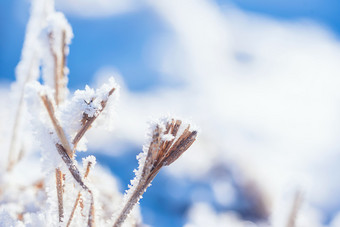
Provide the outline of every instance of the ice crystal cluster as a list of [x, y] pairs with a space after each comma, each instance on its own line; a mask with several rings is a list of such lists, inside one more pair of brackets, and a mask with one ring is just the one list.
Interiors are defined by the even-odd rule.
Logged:
[[[133, 185], [127, 192], [125, 196], [118, 192], [115, 178], [97, 165], [95, 157], [90, 155], [82, 159], [82, 166], [75, 158], [78, 151], [87, 151], [85, 133], [92, 128], [104, 126], [111, 129], [111, 124], [114, 117], [116, 100], [119, 92], [119, 87], [111, 76], [106, 83], [96, 89], [86, 86], [84, 90], [77, 90], [71, 95], [67, 88], [67, 84], [69, 71], [66, 65], [67, 56], [69, 52], [69, 45], [73, 36], [71, 27], [62, 13], [54, 11], [54, 2], [50, 0], [33, 0], [30, 19], [28, 25], [21, 59], [16, 70], [17, 81], [13, 84], [12, 89], [13, 96], [17, 104], [17, 108], [13, 108], [14, 120], [8, 147], [8, 160], [1, 169], [0, 176], [0, 226], [123, 226], [138, 226], [143, 225], [137, 208], [133, 209], [146, 189], [162, 167], [169, 165], [185, 152], [196, 139], [197, 131], [191, 130], [189, 124], [182, 125], [182, 121], [171, 118], [163, 119], [152, 126], [148, 143], [139, 157], [139, 167]], [[26, 154], [37, 149], [40, 149], [40, 164], [34, 157], [32, 161]], [[32, 146], [26, 146], [27, 140], [33, 140]], [[42, 83], [37, 82], [41, 74]]]

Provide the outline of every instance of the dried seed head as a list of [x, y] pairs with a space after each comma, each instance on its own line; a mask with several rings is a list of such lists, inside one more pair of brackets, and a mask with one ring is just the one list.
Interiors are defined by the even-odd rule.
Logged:
[[197, 133], [195, 130], [191, 131], [189, 124], [183, 132], [179, 133], [182, 121], [172, 119], [155, 125], [152, 132], [151, 141], [145, 156], [145, 153], [139, 157], [139, 168], [136, 172], [136, 177], [132, 182], [130, 188], [125, 195], [125, 205], [115, 220], [113, 227], [120, 227], [123, 223], [136, 203], [140, 200], [143, 194], [154, 178], [162, 167], [172, 164], [175, 161], [189, 148], [196, 139]]
[[163, 127], [159, 124], [156, 125], [152, 133], [152, 138], [146, 158], [145, 164], [142, 173], [142, 179], [148, 175], [152, 175], [156, 174], [163, 166], [167, 166], [171, 164], [175, 161], [191, 146], [196, 139], [197, 135], [197, 131], [190, 131], [190, 125], [178, 136], [179, 129], [182, 124], [182, 120], [176, 120], [172, 119], [166, 122], [166, 127]]

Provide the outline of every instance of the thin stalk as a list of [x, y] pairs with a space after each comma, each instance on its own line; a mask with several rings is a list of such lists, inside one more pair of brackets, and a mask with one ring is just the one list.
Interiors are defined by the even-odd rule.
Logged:
[[155, 172], [151, 175], [149, 177], [146, 181], [142, 181], [142, 179], [138, 184], [138, 185], [135, 190], [127, 201], [124, 207], [118, 216], [115, 222], [114, 223], [113, 227], [120, 227], [124, 222], [134, 207], [138, 202], [150, 184], [157, 174], [160, 169], [157, 169], [159, 170]]
[[[71, 214], [67, 223], [66, 227], [69, 227], [71, 223], [74, 216], [75, 211], [77, 207], [81, 197], [81, 193], [79, 190], [77, 197], [77, 198], [74, 204]], [[90, 171], [90, 169], [92, 164], [90, 161], [87, 166], [86, 171], [84, 175], [84, 179], [86, 179]]]
[[70, 172], [73, 177], [82, 188], [89, 193], [91, 200], [90, 208], [88, 218], [88, 226], [93, 227], [95, 226], [95, 222], [94, 213], [95, 210], [94, 205], [94, 200], [92, 191], [86, 186], [81, 178], [79, 170], [73, 162], [72, 157], [73, 159], [73, 154], [71, 151], [70, 146], [66, 138], [65, 134], [58, 121], [55, 115], [54, 109], [52, 104], [51, 102], [46, 95], [42, 96], [41, 97], [43, 102], [58, 136], [61, 143], [62, 144], [55, 144], [56, 148], [62, 159], [67, 166]]
[[55, 172], [56, 172], [56, 186], [57, 190], [58, 204], [59, 222], [62, 222], [64, 217], [63, 202], [63, 175], [59, 168], [57, 168]]
[[86, 186], [81, 177], [78, 169], [71, 158], [67, 155], [65, 148], [61, 145], [59, 144], [55, 144], [56, 148], [62, 159], [68, 168], [71, 174], [76, 181], [83, 189], [89, 193], [91, 201], [88, 217], [88, 226], [90, 227], [94, 227], [95, 225], [95, 218], [94, 213], [95, 215], [94, 199], [92, 191]]
[[64, 147], [67, 154], [70, 158], [73, 158], [73, 153], [71, 148], [67, 139], [64, 131], [60, 125], [60, 124], [57, 118], [56, 119], [54, 108], [52, 103], [49, 99], [47, 95], [42, 95], [41, 98], [43, 102], [51, 120], [54, 128], [63, 147]]
[[[65, 59], [65, 55], [64, 51], [65, 47], [65, 31], [63, 31], [62, 35], [61, 54], [62, 52], [61, 59], [58, 58], [58, 56], [53, 47], [54, 38], [53, 36], [53, 32], [49, 33], [50, 50], [54, 60], [54, 78], [55, 86], [54, 84], [55, 90], [55, 100], [57, 107], [61, 102], [65, 101], [62, 99], [64, 98], [61, 94], [62, 90], [65, 89], [65, 84], [62, 83], [64, 75]], [[59, 222], [63, 221], [64, 214], [63, 207], [63, 175], [59, 168], [56, 169], [56, 173], [57, 179], [56, 184], [58, 200]], [[53, 107], [51, 104], [47, 104], [45, 100], [45, 105], [49, 105]], [[54, 110], [50, 110], [50, 112], [54, 113]], [[56, 121], [52, 121], [52, 122], [56, 123], [58, 122]]]
[[[64, 82], [63, 84], [63, 79], [65, 75], [64, 73], [65, 61], [65, 40], [66, 36], [65, 31], [62, 31], [62, 43], [60, 47], [61, 51], [61, 57], [58, 58], [58, 56], [56, 52], [53, 47], [54, 45], [53, 44], [54, 40], [53, 33], [49, 33], [50, 50], [54, 60], [54, 78], [55, 86], [54, 84], [55, 90], [55, 101], [57, 106], [63, 102], [64, 101], [64, 97], [62, 93], [62, 91], [66, 89]], [[64, 221], [63, 220], [64, 215], [63, 206], [63, 175], [60, 169], [56, 169], [56, 173], [58, 176], [56, 184], [57, 188], [58, 201], [59, 221], [60, 222]], [[48, 104], [45, 100], [44, 104], [53, 107], [51, 104], [52, 103]], [[62, 137], [64, 136], [60, 137], [65, 141], [66, 136]], [[54, 122], [53, 120], [52, 122], [57, 123], [56, 118]], [[49, 111], [53, 113], [54, 113], [54, 110]], [[58, 131], [62, 131], [61, 127]], [[67, 143], [63, 142], [65, 143], [63, 144], [69, 144]]]
[[65, 57], [66, 59], [65, 53], [65, 49], [66, 41], [65, 43], [66, 36], [66, 32], [62, 30], [62, 38], [61, 51], [61, 55], [59, 58], [53, 47], [53, 32], [49, 33], [50, 50], [54, 61], [54, 79], [55, 85], [54, 83], [55, 91], [55, 101], [57, 105], [58, 105], [64, 101], [63, 93], [62, 93], [65, 88], [64, 80], [63, 80], [65, 76], [64, 70], [65, 64]]
[[120, 213], [113, 226], [114, 227], [120, 227], [124, 222], [135, 205], [144, 192], [146, 188], [142, 185], [139, 185], [131, 196], [126, 203], [123, 209]]
[[[17, 143], [18, 137], [18, 132], [21, 121], [24, 102], [25, 87], [27, 83], [31, 80], [33, 73], [32, 75], [32, 70], [34, 62], [33, 61], [35, 60], [31, 60], [30, 68], [29, 71], [28, 75], [25, 80], [20, 91], [20, 97], [17, 110], [16, 111], [12, 133], [8, 157], [8, 162], [7, 171], [11, 171], [14, 166], [18, 161], [18, 157], [15, 157], [15, 148]], [[34, 59], [35, 57], [31, 58]]]

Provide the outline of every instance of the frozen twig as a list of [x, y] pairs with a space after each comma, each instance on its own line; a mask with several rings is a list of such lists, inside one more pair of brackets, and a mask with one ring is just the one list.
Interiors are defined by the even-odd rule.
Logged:
[[34, 63], [34, 57], [31, 61], [30, 68], [23, 84], [20, 90], [20, 97], [17, 110], [16, 111], [13, 128], [12, 131], [12, 136], [11, 136], [9, 152], [8, 157], [8, 163], [7, 170], [10, 171], [13, 167], [19, 160], [19, 157], [16, 157], [16, 146], [18, 138], [19, 131], [18, 131], [20, 127], [24, 102], [25, 87], [28, 82], [32, 79], [33, 75], [32, 70]]
[[59, 144], [54, 145], [56, 146], [57, 150], [61, 157], [64, 162], [68, 168], [71, 174], [76, 181], [81, 187], [82, 188], [89, 193], [91, 200], [90, 208], [88, 218], [88, 226], [93, 227], [95, 226], [95, 222], [94, 211], [95, 211], [94, 204], [94, 199], [92, 191], [86, 186], [81, 177], [80, 173], [78, 169], [71, 158], [68, 156], [63, 146]]
[[73, 158], [73, 153], [71, 148], [67, 139], [64, 131], [60, 125], [60, 124], [57, 118], [56, 119], [54, 108], [52, 103], [49, 99], [47, 95], [42, 95], [41, 98], [43, 102], [51, 120], [54, 128], [59, 138], [61, 143], [65, 149], [65, 150], [67, 154], [70, 158]]
[[[18, 154], [19, 149], [21, 151], [22, 143], [20, 136], [23, 115], [25, 114], [24, 107], [24, 102], [25, 88], [28, 82], [35, 80], [39, 77], [40, 47], [39, 36], [46, 20], [47, 16], [50, 13], [48, 5], [49, 5], [49, 1], [42, 1], [36, 0], [32, 2], [30, 15], [29, 20], [27, 24], [25, 38], [24, 43], [21, 54], [21, 59], [16, 68], [15, 73], [16, 75], [15, 90], [18, 94], [19, 100], [16, 111], [14, 121], [13, 127], [12, 127], [8, 158], [7, 171], [11, 171], [14, 166], [20, 159], [20, 154]], [[47, 12], [42, 14], [42, 11]]]
[[56, 148], [62, 159], [68, 168], [71, 174], [76, 181], [84, 190], [88, 192], [91, 198], [91, 203], [90, 207], [89, 214], [88, 226], [94, 226], [95, 221], [94, 216], [94, 203], [93, 194], [91, 190], [85, 185], [81, 178], [80, 173], [78, 169], [73, 162], [72, 157], [73, 159], [73, 154], [70, 148], [70, 146], [65, 134], [56, 117], [54, 111], [53, 105], [52, 103], [47, 96], [48, 95], [42, 95], [41, 98], [48, 113], [56, 132], [61, 143], [62, 144], [55, 144]]
[[59, 168], [57, 168], [55, 172], [56, 172], [56, 184], [57, 192], [58, 202], [58, 206], [59, 222], [62, 222], [64, 217], [63, 200], [63, 184], [62, 179], [63, 181], [63, 175]]
[[[53, 57], [54, 63], [54, 72], [55, 102], [57, 106], [64, 101], [64, 96], [63, 94], [66, 89], [65, 76], [64, 70], [65, 64], [65, 57], [66, 59], [65, 53], [66, 43], [65, 38], [66, 40], [66, 33], [64, 29], [61, 34], [61, 45], [59, 49], [61, 50], [61, 55], [58, 55], [53, 47], [55, 46], [55, 34], [52, 32], [49, 33], [49, 40], [50, 50]], [[63, 207], [63, 174], [59, 168], [55, 169], [57, 180], [56, 185], [58, 200], [59, 222], [63, 221], [64, 214]]]
[[[163, 166], [167, 166], [171, 164], [179, 158], [192, 144], [196, 139], [197, 131], [189, 131], [190, 126], [189, 124], [183, 133], [179, 136], [177, 136], [180, 127], [182, 123], [180, 120], [176, 120], [172, 119], [166, 123], [166, 127], [164, 133], [162, 127], [158, 123], [152, 133], [152, 140], [150, 144], [146, 155], [145, 162], [140, 164], [145, 165], [142, 167], [140, 166], [142, 169], [139, 177], [136, 173], [137, 186], [130, 189], [134, 190], [129, 196], [125, 205], [115, 221], [113, 227], [120, 227], [124, 222], [127, 217], [135, 205], [139, 200], [159, 171]], [[170, 139], [164, 140], [164, 135], [170, 136]], [[178, 138], [176, 141], [176, 135]]]
[[[70, 216], [68, 221], [66, 227], [69, 227], [74, 216], [75, 211], [77, 207], [81, 197], [81, 192], [79, 191], [75, 202]], [[92, 167], [92, 162], [88, 162], [84, 176], [84, 179], [86, 179], [90, 171], [91, 165]]]
[[[52, 102], [49, 100], [47, 95], [43, 95], [45, 96], [41, 96], [41, 98], [49, 115], [56, 132], [60, 140], [64, 147], [69, 147], [69, 144], [66, 138], [65, 134], [58, 121], [55, 115], [54, 108]], [[56, 174], [56, 185], [58, 201], [59, 222], [63, 221], [64, 214], [63, 213], [63, 182], [62, 175], [63, 175], [59, 168], [55, 170]], [[73, 153], [69, 152], [69, 153], [70, 157], [73, 157]], [[72, 151], [70, 150], [72, 149], [68, 148], [69, 151]], [[66, 151], [67, 153], [67, 148]]]
[[65, 66], [65, 61], [66, 57], [65, 53], [66, 43], [65, 38], [66, 40], [66, 34], [65, 30], [63, 30], [61, 35], [62, 37], [61, 38], [62, 42], [60, 47], [61, 51], [61, 56], [59, 56], [56, 52], [53, 47], [55, 38], [53, 32], [49, 32], [49, 38], [50, 50], [53, 57], [54, 63], [54, 74], [55, 100], [56, 104], [58, 105], [62, 102], [64, 98], [63, 91], [64, 90], [66, 89], [64, 80], [65, 74], [64, 70]]
[[84, 190], [88, 192], [91, 198], [90, 210], [89, 211], [88, 226], [94, 226], [95, 221], [94, 216], [94, 200], [92, 191], [85, 185], [80, 175], [80, 173], [78, 169], [74, 163], [73, 162], [73, 154], [71, 151], [70, 146], [66, 138], [65, 134], [58, 121], [54, 113], [54, 110], [52, 102], [48, 99], [47, 95], [42, 95], [41, 98], [44, 104], [55, 129], [61, 144], [55, 144], [56, 148], [62, 159], [64, 161], [68, 168], [71, 174], [76, 181]]
[[301, 191], [297, 191], [295, 194], [293, 202], [288, 219], [286, 227], [295, 227], [296, 225], [296, 218], [299, 211], [302, 203], [303, 201], [303, 196]]
[[78, 132], [74, 138], [72, 144], [73, 142], [73, 151], [74, 153], [77, 146], [77, 145], [80, 140], [84, 135], [89, 128], [90, 128], [92, 124], [96, 119], [99, 115], [104, 109], [105, 108], [109, 98], [113, 93], [115, 90], [115, 88], [113, 88], [109, 91], [108, 96], [108, 98], [107, 99], [102, 101], [101, 103], [101, 107], [102, 107], [98, 112], [91, 117], [90, 117], [85, 113], [83, 114], [82, 125], [81, 129]]

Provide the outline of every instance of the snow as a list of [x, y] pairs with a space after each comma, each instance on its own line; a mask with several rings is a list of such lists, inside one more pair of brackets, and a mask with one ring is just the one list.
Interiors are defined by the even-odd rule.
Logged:
[[[103, 84], [101, 87], [95, 90], [86, 85], [85, 90], [76, 90], [72, 99], [72, 101], [71, 105], [76, 107], [73, 108], [81, 108], [85, 114], [86, 114], [90, 117], [94, 117], [98, 116], [98, 115], [102, 109], [102, 105], [101, 103], [108, 100], [109, 95], [108, 95], [111, 89], [115, 88], [115, 91], [113, 92], [113, 96], [117, 97], [116, 93], [119, 93], [119, 87], [114, 80], [113, 77], [110, 77], [108, 83]], [[109, 99], [108, 106], [109, 110], [111, 105], [112, 106], [114, 101], [112, 101]], [[110, 114], [106, 118], [110, 118]], [[108, 111], [106, 112], [110, 112], [112, 111]]]
[[176, 138], [171, 134], [170, 133], [162, 135], [162, 140], [165, 141], [170, 141]]

